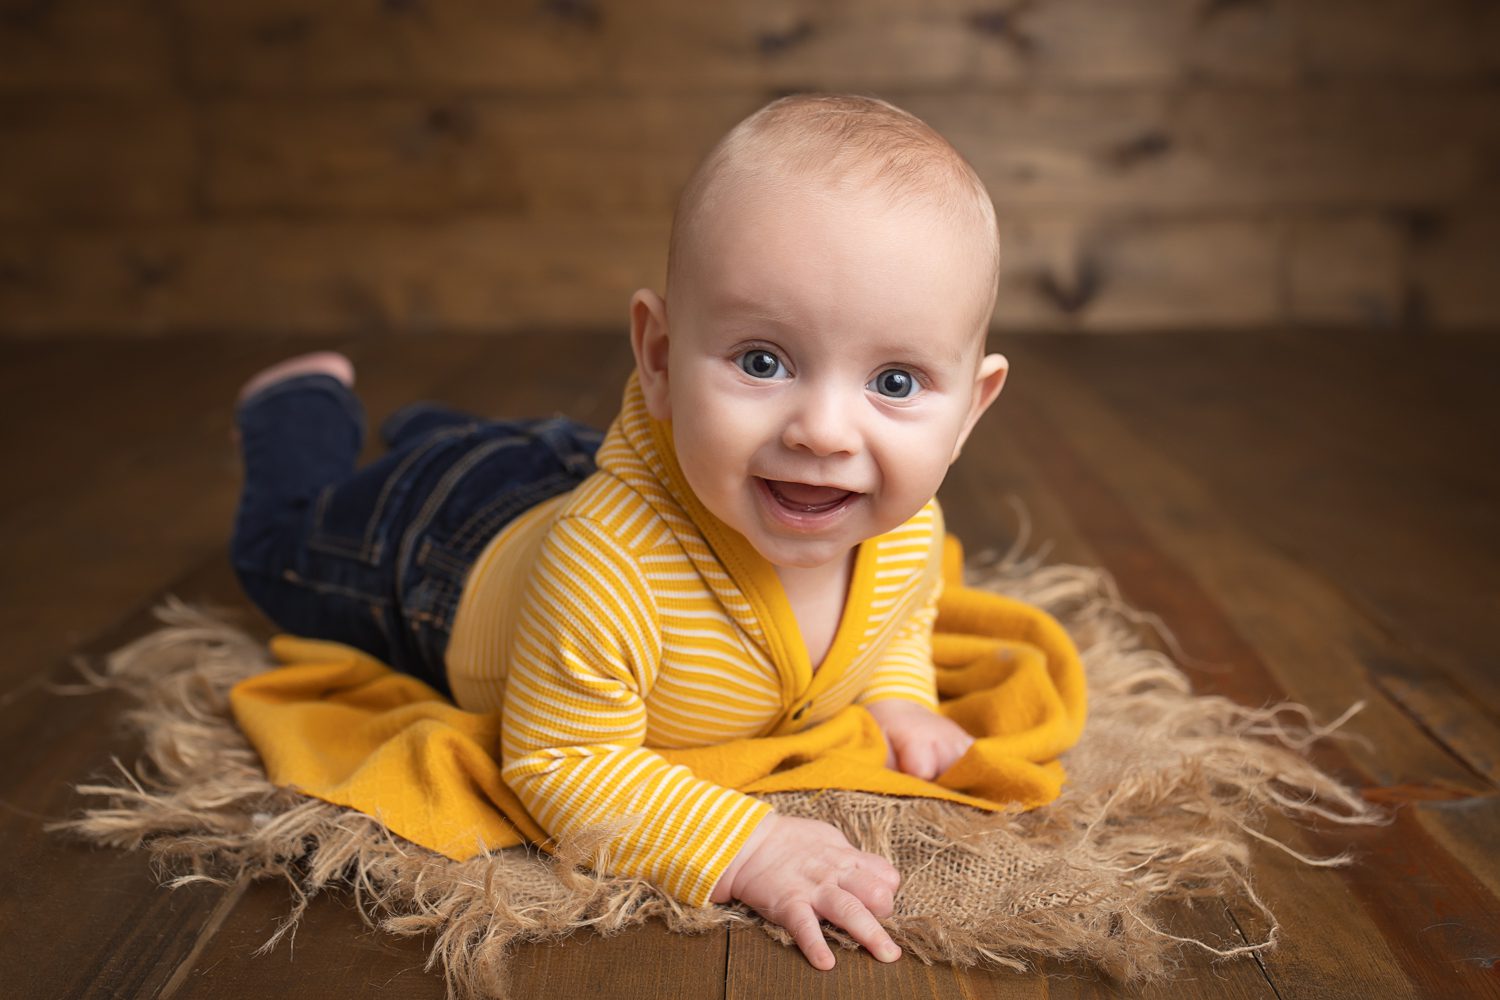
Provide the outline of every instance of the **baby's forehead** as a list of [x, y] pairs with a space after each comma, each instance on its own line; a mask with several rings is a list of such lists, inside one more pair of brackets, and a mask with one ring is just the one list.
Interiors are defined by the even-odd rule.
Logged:
[[838, 173], [796, 172], [774, 165], [766, 169], [739, 169], [728, 171], [706, 189], [682, 227], [690, 237], [680, 249], [686, 254], [714, 252], [725, 238], [745, 229], [756, 230], [770, 226], [821, 231], [859, 228], [857, 222], [872, 217], [899, 218], [915, 240], [974, 243], [979, 250], [994, 228], [982, 216], [929, 189], [885, 184], [871, 171]]
[[872, 207], [937, 207], [942, 200], [931, 186], [916, 184], [896, 184], [878, 174], [878, 164], [868, 163], [834, 169], [803, 168], [774, 159], [723, 165], [709, 183], [694, 210], [706, 213], [752, 200], [771, 205], [793, 205], [814, 199], [832, 204], [841, 202], [867, 210]]

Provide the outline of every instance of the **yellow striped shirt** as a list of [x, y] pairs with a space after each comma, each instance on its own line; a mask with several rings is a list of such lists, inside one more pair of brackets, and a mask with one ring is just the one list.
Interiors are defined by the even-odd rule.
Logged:
[[557, 837], [598, 822], [639, 816], [639, 824], [610, 844], [609, 871], [646, 878], [688, 905], [705, 905], [719, 876], [771, 807], [748, 795], [696, 778], [685, 766], [668, 764], [652, 747], [694, 747], [803, 730], [854, 704], [896, 697], [935, 707], [931, 636], [940, 576], [942, 518], [935, 500], [905, 524], [858, 547], [843, 616], [825, 660], [814, 670], [776, 572], [743, 537], [710, 514], [687, 486], [671, 448], [670, 425], [652, 420], [632, 375], [622, 408], [598, 452], [599, 470], [572, 492], [527, 511], [486, 547], [466, 582], [447, 655], [448, 677], [459, 705], [472, 710], [501, 710], [502, 775], [542, 828]]

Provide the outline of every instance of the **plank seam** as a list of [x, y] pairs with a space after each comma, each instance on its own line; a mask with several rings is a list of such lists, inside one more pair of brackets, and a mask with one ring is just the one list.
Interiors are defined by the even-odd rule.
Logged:
[[[1261, 950], [1250, 953], [1276, 999], [1283, 1000], [1282, 996], [1270, 973]], [[1248, 945], [1250, 940], [1240, 923], [1238, 918], [1231, 907], [1226, 905], [1225, 912], [1232, 924], [1244, 943]]]
[[200, 930], [192, 947], [179, 963], [156, 995], [156, 1000], [169, 1000], [179, 991], [193, 967], [231, 912], [243, 897], [250, 883], [249, 878], [241, 877], [216, 905]]

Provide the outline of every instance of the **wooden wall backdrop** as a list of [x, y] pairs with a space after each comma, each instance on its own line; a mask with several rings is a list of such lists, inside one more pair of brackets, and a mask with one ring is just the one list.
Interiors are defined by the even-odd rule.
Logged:
[[811, 88], [877, 93], [909, 108], [949, 136], [986, 178], [1004, 220], [1004, 279], [995, 325], [1001, 330], [1213, 329], [1319, 324], [1410, 329], [1493, 328], [1500, 322], [1500, 6], [1480, 0], [167, 0], [0, 0], [0, 333], [12, 335], [487, 330], [623, 324], [628, 294], [642, 283], [660, 287], [671, 206], [693, 164], [729, 125], [776, 94]]

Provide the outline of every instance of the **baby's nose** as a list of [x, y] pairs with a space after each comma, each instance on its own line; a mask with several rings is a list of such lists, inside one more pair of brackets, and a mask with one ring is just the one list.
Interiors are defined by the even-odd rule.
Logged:
[[843, 398], [839, 394], [826, 392], [810, 392], [803, 396], [787, 424], [783, 439], [788, 447], [807, 450], [820, 457], [857, 453], [860, 448], [860, 438], [857, 423], [857, 403]]

